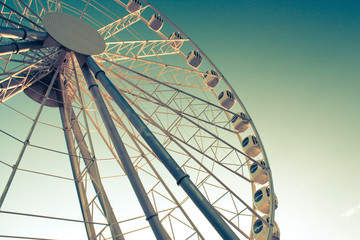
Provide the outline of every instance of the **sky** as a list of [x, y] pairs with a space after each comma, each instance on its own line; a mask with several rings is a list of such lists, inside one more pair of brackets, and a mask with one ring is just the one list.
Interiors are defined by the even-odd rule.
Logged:
[[360, 103], [360, 45], [360, 4], [356, 1], [256, 1], [179, 1], [170, 5], [163, 1], [151, 1], [155, 6], [175, 23], [204, 51], [226, 77], [241, 99], [249, 112], [258, 130], [266, 150], [270, 162], [274, 180], [275, 191], [280, 203], [275, 218], [281, 230], [281, 238], [297, 240], [304, 239], [354, 239], [360, 218], [360, 196], [358, 174], [360, 169], [358, 149], [360, 144], [359, 137]]
[[191, 1], [187, 0], [177, 1], [155, 0], [149, 2], [171, 20], [197, 44], [220, 70], [234, 89], [246, 107], [256, 126], [264, 145], [272, 170], [275, 189], [279, 204], [275, 217], [281, 232], [281, 239], [301, 240], [306, 239], [354, 239], [360, 219], [360, 196], [358, 174], [360, 170], [359, 158], [360, 112], [360, 45], [360, 4], [356, 1], [303, 1], [287, 0], [259, 1], [255, 0], [225, 1]]

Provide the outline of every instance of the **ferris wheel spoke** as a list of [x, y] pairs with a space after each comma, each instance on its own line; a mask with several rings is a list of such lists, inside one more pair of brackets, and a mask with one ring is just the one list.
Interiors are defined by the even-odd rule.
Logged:
[[106, 48], [104, 52], [99, 55], [100, 57], [105, 58], [109, 58], [116, 62], [116, 61], [129, 58], [133, 59], [151, 57], [177, 54], [178, 50], [171, 47], [171, 43], [176, 40], [147, 40], [145, 41], [131, 41], [113, 42], [109, 42], [106, 44]]
[[[161, 106], [166, 108], [177, 114], [187, 121], [193, 126], [197, 129], [199, 129], [203, 130], [206, 134], [215, 139], [220, 143], [224, 144], [227, 148], [232, 149], [233, 149], [238, 153], [248, 158], [255, 163], [257, 162], [255, 160], [233, 146], [232, 145], [221, 138], [217, 136], [209, 130], [207, 129], [203, 126], [191, 119], [185, 114], [180, 110], [178, 110], [174, 108], [163, 102], [154, 96], [150, 94], [145, 91], [141, 91], [149, 97], [144, 100], [152, 99], [155, 101], [154, 102]], [[138, 87], [136, 85], [132, 84], [134, 87]], [[126, 81], [128, 80], [124, 79], [122, 79]], [[122, 76], [117, 76], [120, 77]], [[185, 126], [184, 124], [183, 127]]]
[[[53, 61], [51, 65], [44, 67], [39, 68], [37, 64], [52, 56], [56, 53], [58, 53], [61, 51], [58, 51], [47, 56], [34, 63], [28, 65], [23, 67], [23, 68], [16, 72], [11, 72], [4, 75], [8, 76], [0, 80], [0, 102], [3, 103], [15, 95], [23, 91], [41, 79], [45, 77], [50, 74], [51, 70], [55, 65], [57, 61]], [[4, 69], [6, 71], [7, 64]], [[31, 90], [34, 91], [36, 90]]]
[[[102, 99], [100, 93], [96, 84], [94, 80], [91, 75], [90, 70], [87, 66], [83, 65], [82, 70], [88, 85], [96, 103], [97, 107], [101, 114], [108, 133], [111, 139], [114, 144], [116, 151], [122, 162], [125, 170], [136, 194], [139, 202], [142, 208], [153, 231], [157, 238], [164, 239], [169, 238], [165, 230], [161, 224], [159, 218], [152, 205], [137, 174], [129, 156], [119, 135], [108, 111], [105, 103]], [[82, 55], [78, 56], [78, 61], [81, 61], [81, 58], [87, 58]]]
[[[151, 116], [149, 117], [152, 117], [158, 115], [162, 116], [162, 112], [166, 112], [161, 110], [157, 112], [156, 112], [159, 108], [160, 106], [164, 106], [165, 110], [166, 108], [171, 110], [172, 111], [166, 113], [168, 114], [172, 112], [173, 112], [176, 117], [177, 115], [177, 118], [176, 119], [172, 119], [173, 123], [175, 123], [179, 117], [179, 116], [181, 117], [182, 115], [172, 109], [173, 108], [165, 107], [165, 106], [169, 105], [169, 102], [166, 103], [161, 101], [157, 98], [153, 97], [151, 93], [143, 92], [147, 95], [147, 99], [146, 97], [144, 98], [140, 96], [138, 99], [142, 99], [145, 101], [151, 102], [151, 99], [153, 99], [155, 104], [158, 105]], [[209, 122], [202, 120], [203, 123], [208, 123], [211, 125], [218, 127], [217, 125], [212, 122]], [[190, 116], [196, 120], [198, 120], [198, 118], [193, 116], [194, 115], [187, 114], [185, 113], [184, 115]], [[125, 93], [127, 93], [127, 91], [121, 90]], [[229, 129], [223, 128], [224, 130], [228, 130]], [[183, 111], [181, 112], [183, 115]], [[221, 125], [220, 128], [222, 128]], [[232, 130], [231, 133], [233, 133]], [[134, 86], [136, 87], [135, 84]], [[136, 101], [138, 101], [137, 99]], [[126, 82], [126, 79], [125, 80]], [[161, 121], [160, 122], [161, 124]]]
[[[159, 105], [169, 109], [183, 118], [187, 120], [194, 126], [198, 129], [202, 129], [206, 134], [212, 138], [217, 139], [215, 140], [219, 143], [225, 144], [224, 147], [226, 147], [230, 149], [233, 149], [238, 153], [245, 156], [245, 157], [249, 157], [246, 154], [236, 148], [235, 148], [225, 141], [218, 137], [207, 129], [202, 125], [200, 125], [193, 120], [191, 120], [188, 116], [190, 115], [182, 113], [185, 111], [175, 109], [169, 106], [169, 103], [165, 103], [145, 91], [142, 91], [143, 93], [147, 95], [147, 96], [148, 97], [143, 100], [150, 101], [148, 100], [152, 99]], [[123, 78], [119, 75], [117, 76], [121, 78], [125, 81], [127, 81], [127, 79]], [[138, 88], [135, 84], [130, 83], [132, 86]], [[255, 162], [255, 160], [250, 157], [248, 158], [252, 161]], [[231, 130], [227, 130], [233, 133], [235, 133]], [[188, 141], [192, 139], [193, 138], [189, 138]], [[214, 156], [216, 157], [216, 155], [214, 152]]]
[[[23, 64], [18, 65], [13, 68], [9, 69], [10, 62], [17, 62], [21, 60], [14, 59], [14, 55], [9, 55], [9, 58], [2, 58], [0, 57], [0, 70], [3, 71], [1, 75], [8, 76], [0, 80], [1, 83], [10, 80], [15, 77], [23, 75], [28, 75], [31, 71], [36, 69], [37, 68], [43, 69], [45, 68], [49, 68], [53, 67], [56, 62], [56, 56], [61, 53], [62, 50], [58, 50], [41, 57], [34, 62], [35, 61], [26, 61], [22, 60]], [[43, 66], [43, 62], [45, 62], [50, 63], [46, 66]]]
[[[116, 77], [121, 79], [132, 87], [137, 89], [143, 95], [137, 98], [147, 101], [154, 100], [157, 105], [162, 106], [171, 106], [172, 108], [167, 108], [174, 112], [172, 107], [183, 115], [190, 117], [207, 125], [212, 125], [213, 127], [228, 131], [230, 134], [235, 132], [230, 128], [228, 119], [227, 122], [218, 117], [225, 111], [224, 110], [215, 105], [192, 95], [190, 95], [181, 90], [171, 87], [163, 83], [150, 78], [145, 76], [144, 78], [152, 81], [166, 87], [162, 89], [167, 95], [167, 100], [161, 100], [161, 89], [157, 88], [156, 87], [156, 92], [148, 92], [141, 88], [140, 84], [135, 84], [130, 81], [131, 78], [128, 76], [125, 78], [120, 75], [109, 69], [110, 73], [113, 73]], [[123, 92], [127, 92], [126, 90], [122, 90]], [[139, 72], [135, 74], [140, 75]], [[122, 89], [119, 85], [118, 88]], [[212, 121], [208, 120], [212, 118]], [[184, 101], [186, 103], [184, 106]]]
[[[204, 85], [202, 77], [204, 73], [188, 69], [142, 59], [128, 58], [132, 60], [130, 61], [123, 62], [123, 66], [113, 61], [98, 57], [94, 57], [101, 65], [105, 69], [109, 70], [110, 74], [117, 78], [120, 75], [126, 78], [131, 79], [139, 79], [145, 85], [153, 84], [155, 83], [166, 86], [171, 89], [176, 90], [175, 86], [181, 88], [180, 92], [185, 91], [183, 94], [188, 94], [186, 91], [188, 89], [197, 89], [207, 91], [211, 90]], [[212, 104], [220, 109], [223, 109], [213, 104]], [[128, 67], [125, 65], [131, 65]]]
[[[155, 122], [152, 117], [148, 116], [145, 112], [138, 108], [139, 111], [142, 111], [146, 120], [159, 129], [171, 139], [176, 144], [178, 148], [182, 149], [186, 155], [195, 160], [198, 165], [203, 169], [204, 169], [207, 174], [200, 182], [197, 186], [198, 188], [205, 185], [206, 181], [210, 176], [215, 179], [218, 183], [217, 187], [222, 188], [227, 190], [223, 195], [229, 193], [245, 206], [245, 209], [249, 210], [252, 213], [256, 215], [254, 216], [260, 217], [258, 213], [252, 209], [249, 205], [236, 194], [228, 188], [226, 184], [224, 183], [215, 175], [199, 160], [184, 147], [180, 142], [182, 142], [186, 147], [197, 151], [201, 154], [205, 156], [212, 161], [212, 158], [205, 153], [200, 151], [192, 145], [189, 144], [183, 141], [175, 135], [170, 133], [164, 129]], [[234, 225], [231, 220], [223, 216], [226, 220], [234, 226], [242, 235], [249, 239], [249, 238], [239, 227]], [[251, 183], [251, 180], [238, 173], [231, 170], [234, 173], [245, 180]], [[183, 168], [187, 167], [192, 168], [191, 166], [187, 166], [186, 163], [180, 166]], [[127, 99], [130, 103], [137, 107], [136, 104], [129, 99]], [[216, 204], [217, 200], [215, 200], [213, 204]], [[219, 165], [223, 166], [221, 163]]]
[[[65, 110], [64, 106], [60, 106], [60, 111], [61, 119], [63, 124], [66, 143], [68, 149], [70, 161], [74, 179], [76, 179], [75, 184], [78, 197], [82, 211], [82, 214], [85, 222], [88, 222], [92, 220], [92, 215], [88, 206], [90, 205], [86, 196], [86, 190], [83, 181], [81, 181], [83, 177], [80, 170], [80, 166], [77, 158], [75, 157], [76, 153], [75, 144], [71, 133], [70, 117], [67, 110]], [[86, 223], [85, 226], [88, 238], [94, 239], [96, 235], [94, 225]]]
[[51, 11], [57, 12], [61, 12], [63, 8], [63, 4], [61, 0], [48, 0], [46, 1], [47, 5], [48, 12], [53, 12]]
[[103, 36], [105, 40], [109, 38], [114, 36], [123, 30], [140, 20], [140, 14], [147, 8], [146, 6], [142, 8], [139, 11], [131, 13], [97, 30]]
[[[24, 26], [28, 26], [33, 29], [37, 29], [45, 31], [45, 29], [37, 23], [32, 20], [23, 14], [11, 7], [7, 4], [0, 2], [1, 6], [2, 5], [10, 11], [9, 13], [6, 13], [10, 16], [18, 20], [16, 21], [18, 22], [12, 21], [12, 23], [16, 22], [15, 23], [20, 26], [20, 24]], [[9, 18], [8, 16], [8, 20], [10, 20]], [[4, 12], [3, 10], [2, 15]]]
[[[60, 11], [66, 11], [64, 10], [71, 12], [71, 13], [76, 15], [80, 18], [82, 15], [82, 19], [89, 21], [91, 23], [98, 28], [102, 27], [105, 24], [102, 24], [98, 16], [94, 17], [94, 16], [89, 14], [84, 10], [86, 10], [86, 6], [84, 9], [80, 9], [76, 8], [73, 4], [69, 4], [65, 2], [62, 1], [61, 4], [61, 9], [57, 10]], [[88, 7], [89, 6], [90, 6], [96, 9], [100, 15], [104, 15], [107, 19], [109, 16], [103, 13], [101, 9], [97, 9], [99, 8], [93, 4], [97, 4], [101, 6], [102, 5], [94, 1], [89, 1]], [[109, 10], [105, 8], [108, 12]]]
[[[161, 71], [161, 73], [156, 76], [161, 79], [160, 81], [152, 77], [124, 66], [118, 65], [120, 64], [113, 63], [113, 67], [104, 67], [110, 71], [110, 72], [118, 77], [124, 76], [128, 79], [138, 79], [144, 82], [149, 82], [156, 83], [163, 86], [168, 90], [166, 91], [172, 91], [176, 92], [180, 94], [184, 97], [190, 99], [195, 99], [203, 103], [206, 108], [209, 105], [218, 110], [227, 112], [231, 114], [235, 114], [235, 113], [221, 107], [209, 101], [208, 96], [204, 95], [207, 99], [205, 100], [186, 91], [185, 92], [186, 88], [179, 89], [174, 86], [168, 81], [169, 77], [161, 77], [161, 75], [166, 73], [165, 71]], [[190, 87], [197, 88], [192, 86], [197, 84], [198, 78], [204, 73], [195, 73], [195, 80], [192, 80]], [[194, 75], [186, 76], [184, 80], [181, 81], [181, 84], [176, 84], [180, 87], [184, 86], [183, 82], [189, 82]], [[176, 76], [179, 76], [184, 73], [180, 71], [174, 74], [172, 78], [176, 79]], [[161, 81], [163, 78], [166, 81]], [[116, 69], [116, 72], [112, 69]], [[192, 71], [187, 73], [193, 73]], [[170, 80], [170, 82], [173, 81], [175, 80]], [[124, 77], [123, 79], [127, 81]], [[179, 69], [182, 70], [184, 69]], [[184, 85], [187, 86], [189, 85]]]
[[[143, 115], [145, 120], [147, 121], [156, 127], [160, 130], [167, 136], [170, 138], [168, 139], [176, 140], [187, 146], [189, 148], [199, 153], [203, 156], [207, 157], [209, 160], [214, 162], [223, 167], [247, 181], [250, 182], [252, 181], [249, 179], [237, 172], [237, 170], [245, 166], [246, 163], [240, 163], [240, 165], [237, 164], [238, 168], [235, 171], [225, 165], [223, 162], [225, 158], [214, 161], [214, 157], [209, 155], [206, 153], [211, 147], [219, 139], [215, 138], [212, 140], [214, 140], [213, 144], [210, 144], [207, 149], [202, 150], [189, 143], [192, 138], [196, 135], [196, 133], [191, 137], [185, 141], [186, 140], [182, 139], [167, 129], [165, 129], [155, 122], [153, 117], [148, 115], [142, 110], [138, 107], [136, 103], [127, 98], [128, 101], [138, 108], [138, 109]], [[186, 153], [186, 156], [190, 156], [195, 159], [197, 159], [195, 157], [190, 154], [190, 152], [186, 151], [183, 147], [181, 144], [177, 143], [177, 146], [187, 152]], [[202, 165], [200, 160], [196, 160], [198, 164], [209, 172], [211, 172], [203, 165]], [[234, 151], [234, 148], [227, 148], [231, 151]]]
[[[82, 126], [84, 127], [88, 137], [92, 155], [95, 156], [95, 154], [92, 140], [91, 139], [90, 129], [88, 121], [89, 120], [106, 145], [109, 150], [124, 172], [125, 172], [122, 164], [120, 160], [115, 151], [115, 149], [110, 142], [103, 132], [104, 124], [97, 117], [94, 113], [96, 108], [94, 100], [91, 95], [86, 91], [86, 87], [82, 85], [84, 80], [81, 80], [82, 75], [79, 76], [77, 75], [73, 58], [72, 59], [72, 63], [74, 74], [76, 84], [78, 88], [78, 95], [75, 96], [78, 100], [80, 109], [83, 109], [84, 124], [83, 122]], [[85, 101], [85, 97], [83, 95], [85, 92], [86, 97], [90, 99], [86, 105]], [[80, 123], [80, 121], [77, 117], [77, 122]]]
[[10, 26], [16, 28], [16, 27], [20, 27], [28, 29], [33, 29], [29, 27], [17, 22], [17, 21], [9, 19], [9, 18], [2, 13], [0, 11], [0, 18], [3, 20], [1, 24], [2, 24], [2, 26], [6, 27]]
[[[176, 139], [179, 143], [180, 144], [181, 143], [188, 148], [201, 154], [209, 160], [221, 166], [226, 169], [230, 172], [234, 174], [248, 182], [251, 182], [251, 180], [246, 177], [238, 172], [236, 171], [241, 168], [244, 167], [244, 163], [237, 164], [233, 164], [231, 165], [236, 166], [236, 170], [234, 170], [226, 166], [226, 164], [222, 163], [222, 161], [217, 160], [213, 160], [214, 157], [211, 156], [206, 153], [206, 149], [205, 151], [203, 151], [195, 147], [188, 142], [172, 133], [169, 133], [169, 136], [174, 139]], [[210, 145], [209, 148], [211, 147]]]
[[[214, 128], [213, 130], [219, 129], [224, 130], [230, 133], [235, 133], [233, 130], [223, 126], [225, 123], [225, 126], [230, 123], [227, 121], [223, 121], [219, 123], [223, 124], [221, 126], [216, 120], [222, 112], [219, 111], [211, 121], [207, 115], [203, 118], [198, 117], [193, 109], [190, 111], [191, 113], [186, 112], [186, 108], [191, 108], [191, 101], [188, 107], [183, 109], [176, 112], [173, 108], [165, 108], [171, 111], [166, 111], [162, 108], [164, 105], [168, 105], [172, 104], [173, 100], [175, 97], [171, 98], [168, 102], [163, 102], [158, 99], [152, 101], [149, 96], [145, 97], [146, 96], [141, 96], [134, 102], [141, 102], [141, 100], [145, 102], [151, 102], [157, 105], [157, 106], [153, 111], [149, 117], [155, 117], [159, 119], [163, 114], [171, 114], [178, 117], [173, 119], [173, 124], [183, 116], [186, 116], [198, 122], [198, 124], [203, 124], [203, 126], [213, 126]], [[124, 93], [135, 96], [132, 92], [121, 90]], [[180, 104], [176, 103], [174, 104], [179, 108], [181, 108]], [[174, 125], [169, 126], [169, 130], [174, 127]], [[205, 113], [206, 106], [203, 110]], [[157, 95], [160, 93], [156, 93]], [[176, 94], [172, 95], [176, 96]], [[211, 110], [208, 111], [211, 112]], [[181, 114], [178, 113], [181, 112]]]
[[56, 77], [58, 73], [58, 69], [52, 79], [48, 89], [43, 100], [36, 116], [28, 134], [21, 150], [12, 171], [10, 176], [4, 189], [0, 198], [0, 209], [6, 197], [8, 191], [11, 185], [15, 175], [18, 167], [22, 159], [24, 153], [28, 145], [28, 144], [39, 118], [46, 101], [50, 93], [52, 87], [55, 81]]
[[34, 75], [30, 77], [25, 77], [24, 76], [22, 80], [16, 78], [12, 78], [6, 81], [5, 81], [0, 84], [1, 88], [0, 89], [0, 102], [3, 103], [15, 95], [21, 92], [30, 87], [39, 80], [46, 76], [50, 73], [48, 70], [42, 70], [40, 71], [39, 71]]
[[[91, 181], [96, 194], [100, 202], [102, 209], [104, 213], [104, 217], [106, 218], [108, 223], [114, 239], [125, 239], [122, 237], [122, 233], [118, 224], [114, 213], [101, 181], [96, 161], [95, 156], [91, 156], [90, 152], [87, 146], [85, 140], [84, 142], [85, 137], [82, 133], [81, 129], [74, 112], [72, 108], [69, 108], [68, 118], [70, 118], [65, 125], [69, 130], [71, 127], [82, 156], [84, 160], [87, 172], [90, 176]], [[63, 109], [62, 112], [63, 119], [65, 119], [66, 115], [65, 111]], [[78, 175], [76, 179], [81, 179]], [[85, 194], [82, 198], [86, 199]], [[80, 196], [83, 196], [80, 191]], [[72, 149], [73, 152], [76, 149]], [[70, 138], [68, 141], [71, 142]], [[84, 204], [86, 205], [86, 201]], [[74, 145], [74, 143], [71, 144]]]
[[[20, 2], [19, 6], [22, 7], [25, 15], [32, 18], [38, 25], [41, 21], [42, 23], [42, 17], [39, 16], [43, 13], [40, 12], [40, 14], [36, 13], [35, 11], [31, 9], [31, 3], [34, 5], [36, 5], [37, 0], [32, 1], [29, 6], [21, 0], [16, 0], [19, 4]], [[38, 10], [38, 7], [35, 8]]]
[[[127, 133], [134, 144], [138, 149], [139, 153], [146, 162], [145, 164], [148, 165], [154, 174], [150, 174], [159, 182], [154, 184], [153, 183], [154, 187], [147, 193], [149, 194], [155, 192], [161, 195], [161, 193], [154, 189], [160, 182], [172, 200], [168, 200], [175, 204], [180, 210], [196, 233], [200, 236], [201, 239], [205, 239], [204, 238], [199, 231], [180, 203], [165, 182], [152, 163], [145, 153], [142, 149], [143, 148], [149, 153], [155, 156], [153, 152], [146, 144], [141, 141], [137, 135], [129, 130], [123, 122], [118, 114], [114, 111], [115, 116], [114, 120], [118, 122]], [[162, 222], [165, 218], [171, 216], [176, 217], [172, 215], [173, 210], [166, 215], [162, 218]], [[157, 205], [154, 197], [153, 198], [155, 203], [155, 207]], [[139, 169], [145, 170], [138, 166]], [[162, 210], [157, 209], [158, 212]], [[162, 197], [166, 198], [163, 194]], [[186, 225], [185, 223], [182, 224]]]
[[236, 235], [218, 214], [212, 206], [204, 197], [196, 187], [193, 182], [190, 181], [187, 174], [182, 171], [177, 163], [160, 143], [152, 134], [150, 130], [146, 126], [118, 91], [105, 74], [91, 57], [86, 57], [86, 63], [99, 81], [101, 82], [103, 86], [122, 110], [147, 143], [161, 160], [164, 165], [173, 176], [177, 182], [191, 198], [195, 204], [217, 231], [223, 238], [239, 239]]

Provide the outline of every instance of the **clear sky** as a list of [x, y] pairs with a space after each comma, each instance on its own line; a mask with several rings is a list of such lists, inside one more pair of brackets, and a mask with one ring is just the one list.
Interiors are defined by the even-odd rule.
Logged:
[[360, 196], [358, 175], [360, 171], [359, 157], [360, 113], [360, 3], [356, 1], [318, 1], [274, 0], [270, 1], [246, 0], [233, 1], [203, 0], [194, 1], [186, 0], [177, 1], [161, 0], [152, 0], [151, 3], [169, 18], [201, 48], [225, 76], [237, 93], [249, 112], [262, 139], [272, 168], [275, 190], [279, 203], [275, 218], [281, 230], [281, 239], [285, 240], [324, 239], [329, 240], [356, 239], [358, 226], [360, 222]]
[[360, 146], [360, 107], [360, 3], [356, 1], [294, 1], [256, 1], [180, 1], [170, 4], [166, 1], [155, 1], [151, 2], [174, 21], [212, 60], [226, 77], [242, 100], [253, 119], [263, 141], [272, 169], [276, 193], [279, 200], [279, 207], [276, 212], [276, 220], [280, 227], [282, 239], [302, 240], [307, 239], [355, 239], [360, 218], [360, 195], [358, 178], [360, 170], [358, 150]]

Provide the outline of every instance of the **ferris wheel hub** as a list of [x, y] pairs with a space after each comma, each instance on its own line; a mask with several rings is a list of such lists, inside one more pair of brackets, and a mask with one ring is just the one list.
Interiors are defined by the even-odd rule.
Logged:
[[96, 55], [102, 53], [105, 49], [105, 42], [102, 36], [98, 33], [96, 29], [89, 24], [82, 20], [72, 15], [60, 12], [50, 12], [44, 16], [43, 20], [43, 24], [45, 29], [49, 34], [53, 38], [59, 43], [63, 46], [73, 51], [86, 55]]

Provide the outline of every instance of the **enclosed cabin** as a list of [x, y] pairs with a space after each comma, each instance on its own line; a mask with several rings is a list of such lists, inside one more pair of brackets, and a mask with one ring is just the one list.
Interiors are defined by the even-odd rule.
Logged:
[[231, 120], [231, 123], [234, 128], [235, 129], [240, 133], [245, 132], [250, 126], [250, 122], [247, 117], [243, 112], [241, 112], [236, 115], [233, 116]]
[[250, 167], [250, 179], [259, 184], [264, 184], [268, 182], [268, 174], [266, 170], [266, 163], [262, 160], [258, 161], [256, 162], [258, 163], [253, 163]]
[[[263, 220], [258, 219], [253, 223], [252, 229], [254, 236], [256, 240], [267, 240], [267, 236], [269, 227], [262, 221]], [[279, 240], [280, 238], [280, 231], [278, 226], [276, 222], [274, 220], [274, 224], [272, 229], [271, 240]], [[262, 217], [265, 220], [269, 223], [270, 222], [269, 217], [270, 216], [266, 215]]]
[[261, 152], [261, 148], [259, 143], [257, 139], [254, 135], [250, 135], [243, 139], [242, 144], [243, 151], [249, 156], [253, 158], [254, 157], [255, 157]]
[[[257, 209], [261, 212], [265, 214], [269, 214], [270, 208], [270, 199], [271, 201], [270, 193], [270, 189], [268, 186], [264, 186], [256, 191], [254, 195], [254, 203]], [[274, 208], [275, 210], [278, 206], [278, 200], [275, 194], [274, 197]]]
[[215, 70], [208, 70], [204, 76], [204, 82], [207, 86], [211, 88], [215, 88], [219, 83], [220, 79], [218, 75]]
[[218, 96], [218, 101], [221, 106], [226, 109], [230, 109], [234, 106], [235, 102], [235, 99], [233, 94], [228, 90], [223, 90]]
[[142, 5], [140, 1], [141, 0], [129, 0], [129, 1], [126, 6], [126, 10], [130, 13], [132, 13], [139, 10], [140, 9]]
[[160, 16], [160, 15], [153, 14], [148, 22], [148, 27], [154, 31], [157, 32], [161, 29], [164, 23], [163, 19]]
[[187, 63], [192, 67], [196, 69], [201, 65], [202, 61], [202, 57], [198, 51], [192, 50], [194, 51], [191, 51], [188, 55], [186, 59]]
[[[184, 41], [171, 41], [169, 44], [172, 48], [177, 49], [178, 49], [182, 46], [183, 42]], [[169, 37], [168, 39], [171, 40], [183, 39], [183, 38], [179, 32], [173, 32]]]

